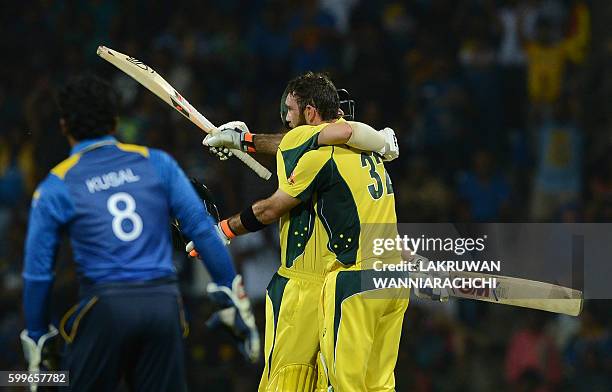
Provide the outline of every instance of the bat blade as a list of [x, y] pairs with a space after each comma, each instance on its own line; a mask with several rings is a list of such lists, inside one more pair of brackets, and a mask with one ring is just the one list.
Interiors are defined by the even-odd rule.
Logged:
[[495, 278], [497, 283], [496, 288], [477, 288], [467, 287], [460, 289], [451, 289], [451, 295], [457, 297], [528, 308], [577, 316], [581, 313], [583, 305], [583, 293], [578, 290], [549, 283], [512, 277], [466, 272], [450, 272], [450, 278]]
[[[204, 116], [200, 113], [177, 91], [160, 75], [152, 68], [141, 61], [133, 57], [114, 50], [104, 46], [97, 47], [97, 55], [112, 64], [142, 85], [161, 99], [205, 132], [210, 133], [216, 132], [216, 127]], [[268, 180], [271, 176], [271, 172], [249, 155], [239, 150], [231, 149], [232, 153], [262, 178]]]

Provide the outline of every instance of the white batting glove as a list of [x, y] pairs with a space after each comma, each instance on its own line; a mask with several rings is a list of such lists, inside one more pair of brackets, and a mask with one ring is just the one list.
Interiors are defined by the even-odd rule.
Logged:
[[220, 160], [225, 160], [233, 155], [231, 149], [241, 150], [247, 152], [255, 152], [253, 140], [253, 136], [244, 122], [238, 121], [232, 121], [218, 127], [218, 130], [206, 136], [202, 143], [205, 146], [209, 147], [210, 152], [218, 156]]
[[383, 134], [385, 140], [385, 144], [383, 148], [377, 152], [382, 156], [384, 161], [391, 161], [399, 157], [399, 147], [395, 133], [393, 129], [387, 127], [379, 131]]
[[225, 147], [209, 147], [209, 150], [211, 154], [215, 155], [222, 161], [229, 159], [233, 154], [229, 148]]
[[[410, 272], [410, 278], [420, 278], [421, 282], [428, 281], [433, 284], [435, 278], [443, 279], [449, 276], [448, 271], [426, 271], [426, 266], [429, 261], [426, 257], [415, 254], [409, 262], [415, 266], [416, 266], [415, 270], [420, 272]], [[449, 298], [449, 293], [447, 288], [441, 287], [414, 287], [414, 294], [419, 298], [433, 300], [431, 301], [447, 302]]]

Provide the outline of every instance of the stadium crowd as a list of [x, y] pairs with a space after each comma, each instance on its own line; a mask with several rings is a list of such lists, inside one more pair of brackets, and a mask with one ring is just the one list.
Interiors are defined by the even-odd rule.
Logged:
[[[108, 78], [122, 95], [122, 108], [118, 136], [122, 141], [161, 148], [172, 154], [190, 175], [202, 180], [214, 191], [224, 215], [233, 213], [275, 189], [274, 179], [265, 183], [235, 161], [219, 162], [202, 148], [200, 131], [132, 80], [95, 56], [96, 46], [104, 45], [135, 56], [152, 66], [214, 123], [243, 119], [254, 132], [280, 132], [279, 101], [287, 79], [306, 70], [327, 70], [338, 87], [347, 88], [357, 101], [356, 118], [375, 127], [391, 126], [397, 133], [402, 156], [387, 166], [393, 177], [399, 222], [609, 222], [612, 217], [612, 115], [607, 105], [612, 95], [612, 32], [608, 27], [612, 5], [604, 1], [562, 0], [361, 0], [212, 0], [184, 3], [143, 1], [38, 1], [3, 4], [0, 16], [4, 32], [0, 45], [5, 54], [0, 73], [0, 304], [0, 370], [24, 369], [18, 335], [23, 325], [20, 306], [22, 253], [30, 199], [36, 184], [69, 153], [68, 145], [60, 133], [53, 89], [76, 72], [91, 71]], [[556, 390], [597, 391], [612, 390], [612, 313], [609, 300], [588, 301], [581, 317], [574, 318], [465, 301], [436, 306], [415, 302], [408, 310], [396, 374], [398, 390], [430, 391], [493, 390], [551, 391]], [[187, 347], [189, 380], [193, 390], [251, 391], [258, 382], [261, 366], [245, 366], [228, 340], [212, 336], [203, 325], [211, 310], [203, 296], [206, 274], [179, 252], [176, 256], [191, 324]], [[230, 247], [257, 303], [258, 323], [263, 323], [264, 287], [278, 262], [277, 233], [272, 228], [237, 241]], [[76, 287], [68, 246], [62, 246], [57, 263], [54, 312], [58, 316], [75, 301]], [[274, 169], [274, 159], [263, 157], [260, 162]]]

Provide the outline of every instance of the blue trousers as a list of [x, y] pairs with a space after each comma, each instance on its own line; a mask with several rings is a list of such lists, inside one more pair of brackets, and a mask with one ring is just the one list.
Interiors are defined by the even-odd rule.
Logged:
[[187, 332], [180, 295], [175, 284], [127, 283], [112, 283], [88, 288], [81, 296], [81, 301], [66, 314], [60, 326], [62, 334], [67, 341], [62, 368], [69, 371], [70, 385], [67, 391], [115, 391], [122, 378], [131, 391], [186, 391], [183, 339]]

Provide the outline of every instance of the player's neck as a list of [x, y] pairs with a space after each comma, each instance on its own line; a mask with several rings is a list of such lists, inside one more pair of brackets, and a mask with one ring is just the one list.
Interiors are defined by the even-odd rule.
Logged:
[[311, 121], [307, 121], [307, 125], [316, 126], [326, 123], [330, 123], [334, 121], [326, 121], [322, 120], [318, 115], [316, 118]]

